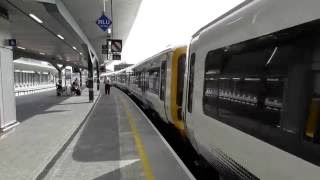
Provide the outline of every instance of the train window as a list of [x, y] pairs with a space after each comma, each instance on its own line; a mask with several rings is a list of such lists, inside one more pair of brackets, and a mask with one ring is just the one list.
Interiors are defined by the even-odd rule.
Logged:
[[306, 137], [314, 142], [319, 143], [320, 143], [320, 72], [314, 72], [313, 79], [313, 91], [309, 109], [309, 114], [308, 114], [306, 127], [305, 134]]
[[158, 95], [159, 93], [159, 86], [160, 82], [158, 81], [160, 81], [159, 76], [160, 78], [160, 68], [156, 68], [154, 69], [149, 71], [149, 75], [148, 84], [149, 88], [148, 90], [153, 93]]
[[312, 73], [311, 92], [309, 104], [308, 113], [306, 120], [306, 125], [304, 134], [308, 141], [309, 140], [310, 140], [315, 143], [320, 143], [320, 57], [319, 59], [320, 53], [320, 38], [317, 38], [317, 42], [314, 49], [314, 54], [312, 68]]
[[194, 80], [195, 60], [195, 53], [192, 53], [190, 60], [189, 75], [188, 93], [188, 97], [187, 104], [188, 102], [187, 108], [188, 106], [188, 112], [191, 113], [192, 111], [192, 106], [193, 92]]
[[250, 123], [247, 121], [253, 121], [264, 124], [270, 125], [274, 127], [280, 127], [281, 114], [283, 110], [283, 105], [284, 83], [286, 79], [287, 69], [288, 65], [286, 59], [283, 59], [282, 54], [287, 53], [288, 47], [284, 46], [279, 47], [270, 45], [263, 48], [246, 50], [244, 52], [234, 51], [224, 53], [223, 49], [209, 52], [206, 59], [205, 70], [205, 77], [203, 101], [203, 107], [205, 114], [214, 117], [218, 117], [225, 119], [240, 121], [244, 123]]
[[132, 71], [130, 74], [130, 86], [135, 84], [135, 75]]
[[217, 51], [213, 51], [209, 52], [206, 58], [205, 65], [205, 76], [203, 100], [203, 105], [204, 113], [212, 117], [216, 117], [218, 113], [218, 101], [219, 93], [218, 78], [222, 67], [222, 63], [225, 55], [225, 52], [222, 50], [215, 50]]
[[137, 79], [138, 87], [141, 88], [142, 88], [142, 74], [143, 73], [139, 72], [137, 74]]
[[162, 60], [161, 67], [161, 82], [160, 95], [160, 99], [163, 100], [164, 100], [165, 96], [166, 88], [166, 76], [167, 62], [165, 59], [163, 62]]
[[186, 55], [184, 54], [185, 55], [181, 55], [178, 60], [178, 70], [177, 74], [178, 72], [177, 79], [177, 91], [176, 102], [177, 106], [182, 106], [183, 87], [184, 85], [184, 79], [185, 65]]
[[148, 84], [149, 77], [149, 73], [147, 72], [143, 72], [143, 85], [144, 91], [148, 90], [149, 88], [149, 82]]
[[226, 63], [224, 68], [223, 71], [224, 74], [234, 74], [232, 75], [239, 74], [256, 75], [260, 74], [264, 72], [269, 59], [272, 61], [272, 55], [277, 52], [277, 47], [273, 48], [274, 47], [268, 47], [261, 49], [242, 52], [237, 52], [237, 51], [230, 53], [228, 60], [224, 62]]

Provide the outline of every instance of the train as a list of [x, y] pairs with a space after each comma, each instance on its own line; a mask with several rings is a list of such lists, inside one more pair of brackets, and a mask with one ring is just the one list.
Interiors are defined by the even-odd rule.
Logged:
[[186, 46], [177, 46], [175, 47], [171, 47], [149, 58], [142, 62], [124, 69], [108, 74], [113, 85], [115, 85], [122, 90], [135, 96], [143, 105], [145, 109], [150, 109], [157, 113], [158, 116], [167, 123], [173, 125], [180, 133], [182, 137], [185, 137], [185, 127], [181, 117], [182, 109], [182, 97], [185, 65], [186, 53]]
[[300, 179], [318, 180], [320, 176], [320, 38], [320, 0], [247, 0], [197, 31], [192, 37], [190, 43], [186, 46], [171, 47], [137, 64], [122, 70], [108, 74], [114, 85], [137, 98], [146, 109], [150, 109], [156, 112], [165, 123], [172, 124], [181, 134], [180, 138], [186, 138], [197, 152], [200, 158], [205, 161], [217, 170], [221, 179], [258, 179], [287, 180]]

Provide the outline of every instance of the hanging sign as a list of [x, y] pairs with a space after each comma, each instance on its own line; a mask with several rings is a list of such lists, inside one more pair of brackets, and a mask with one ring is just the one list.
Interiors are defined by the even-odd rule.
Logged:
[[107, 16], [106, 17], [104, 13], [98, 20], [97, 18], [96, 24], [104, 31], [105, 31], [109, 28], [112, 23], [112, 22]]
[[121, 60], [121, 54], [112, 54], [112, 60]]
[[111, 42], [111, 52], [121, 52], [122, 50], [122, 40], [116, 39], [112, 39]]
[[102, 45], [102, 49], [101, 47], [102, 51], [101, 53], [104, 54], [108, 54], [109, 50], [108, 52], [108, 45], [106, 44], [107, 45]]

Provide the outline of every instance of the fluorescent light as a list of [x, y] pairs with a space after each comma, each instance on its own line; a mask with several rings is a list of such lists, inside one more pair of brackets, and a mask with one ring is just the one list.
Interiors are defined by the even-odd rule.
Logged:
[[62, 35], [58, 34], [57, 36], [61, 39], [64, 40], [64, 37]]
[[44, 22], [42, 20], [33, 14], [29, 14], [29, 16], [39, 23], [41, 24]]
[[107, 30], [108, 34], [111, 34], [111, 28], [108, 28], [108, 32]]
[[45, 53], [41, 52], [40, 53], [41, 55], [45, 55]]
[[75, 50], [77, 50], [77, 48], [75, 46], [71, 47]]
[[34, 71], [30, 71], [24, 70], [20, 72], [27, 73], [34, 73]]
[[16, 47], [23, 50], [25, 50], [26, 48], [19, 46]]

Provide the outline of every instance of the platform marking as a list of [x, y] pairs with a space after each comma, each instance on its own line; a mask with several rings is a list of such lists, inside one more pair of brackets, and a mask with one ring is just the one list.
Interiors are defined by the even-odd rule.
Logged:
[[[196, 178], [194, 176], [186, 166], [180, 158], [169, 144], [158, 130], [152, 123], [151, 121], [145, 114], [137, 105], [129, 96], [128, 99], [137, 109], [141, 114], [147, 121], [154, 130], [158, 135], [161, 139], [164, 144], [165, 144], [172, 154], [182, 168], [186, 173], [190, 179], [191, 180], [196, 180]], [[127, 95], [121, 91], [120, 91], [123, 95]]]
[[138, 153], [142, 161], [144, 172], [147, 180], [153, 180], [155, 179], [153, 174], [152, 169], [150, 164], [149, 159], [145, 151], [145, 149], [141, 139], [140, 134], [137, 128], [134, 120], [131, 114], [128, 109], [126, 104], [123, 99], [118, 96], [117, 96], [121, 103], [127, 116], [130, 127], [134, 137], [134, 139]]

